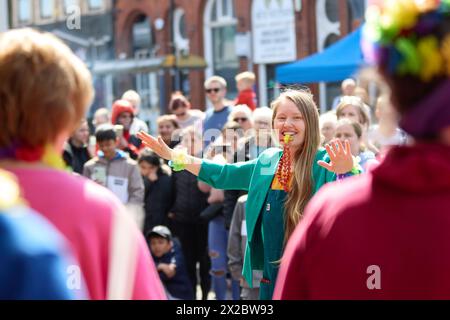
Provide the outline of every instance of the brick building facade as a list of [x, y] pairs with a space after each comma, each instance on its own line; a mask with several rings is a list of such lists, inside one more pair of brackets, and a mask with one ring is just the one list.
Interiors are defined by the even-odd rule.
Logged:
[[[193, 106], [203, 109], [206, 103], [203, 88], [203, 81], [217, 70], [215, 64], [225, 65], [227, 80], [232, 79], [229, 75], [231, 70], [238, 72], [248, 70], [254, 71], [260, 80], [256, 88], [261, 105], [267, 105], [274, 94], [272, 87], [275, 63], [263, 65], [254, 63], [251, 55], [235, 57], [234, 61], [230, 55], [210, 53], [218, 48], [232, 52], [233, 41], [229, 39], [233, 33], [245, 40], [252, 36], [252, 7], [256, 0], [117, 0], [116, 5], [115, 36], [116, 56], [133, 58], [135, 26], [136, 21], [147, 21], [152, 39], [151, 45], [155, 56], [164, 56], [170, 54], [181, 44], [182, 50], [192, 55], [203, 57], [209, 66], [203, 70], [181, 70], [183, 80], [179, 86], [173, 84], [179, 80], [168, 70], [158, 71], [163, 80], [158, 83], [164, 91], [160, 96], [163, 109], [172, 88], [180, 89], [189, 95]], [[348, 33], [360, 23], [366, 2], [355, 0], [264, 0], [267, 5], [272, 1], [277, 2], [290, 1], [295, 18], [296, 55], [294, 60], [302, 58], [321, 50]], [[176, 36], [180, 27], [179, 21], [184, 24], [181, 27], [184, 38], [180, 43]], [[120, 85], [124, 87], [134, 86], [125, 75]], [[233, 80], [230, 80], [228, 89], [231, 98], [235, 91]], [[172, 17], [170, 13], [174, 11], [182, 12], [183, 18]], [[222, 36], [227, 45], [222, 45], [215, 40]], [[318, 94], [319, 86], [313, 86], [314, 93]], [[243, 47], [251, 47], [251, 41]], [[320, 89], [325, 91], [325, 85]], [[174, 46], [171, 45], [174, 37]], [[336, 90], [336, 85], [331, 89]], [[188, 83], [187, 87], [182, 85]]]
[[[170, 95], [173, 90], [181, 90], [188, 96], [194, 108], [207, 108], [203, 87], [205, 78], [217, 74], [223, 76], [228, 82], [228, 98], [233, 99], [237, 93], [233, 77], [239, 72], [251, 70], [256, 73], [258, 82], [255, 87], [259, 106], [268, 105], [278, 92], [275, 80], [275, 69], [278, 64], [294, 61], [320, 51], [347, 34], [361, 23], [367, 0], [60, 0], [32, 0], [28, 1], [10, 0], [0, 0], [2, 4], [9, 4], [10, 28], [29, 26], [52, 32], [64, 40], [86, 63], [93, 74], [96, 93], [96, 98], [88, 117], [99, 107], [110, 108], [114, 100], [120, 98], [123, 92], [134, 88], [142, 97], [141, 116], [154, 131], [156, 119], [161, 113], [165, 113]], [[339, 83], [323, 83], [312, 86], [313, 92], [322, 109], [328, 108], [333, 97], [339, 93]], [[272, 41], [279, 52], [262, 58], [266, 47], [258, 45]], [[265, 33], [274, 32], [269, 40], [261, 36], [261, 22], [272, 21], [273, 25], [266, 25]], [[70, 28], [72, 16], [79, 21], [80, 27]], [[270, 20], [278, 14], [278, 20]]]

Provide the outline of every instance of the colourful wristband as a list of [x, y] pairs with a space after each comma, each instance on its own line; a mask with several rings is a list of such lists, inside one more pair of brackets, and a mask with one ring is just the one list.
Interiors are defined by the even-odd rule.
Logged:
[[169, 166], [171, 166], [175, 172], [185, 170], [186, 166], [188, 163], [187, 155], [186, 151], [182, 150], [174, 150], [172, 154], [172, 159], [173, 160], [169, 161]]

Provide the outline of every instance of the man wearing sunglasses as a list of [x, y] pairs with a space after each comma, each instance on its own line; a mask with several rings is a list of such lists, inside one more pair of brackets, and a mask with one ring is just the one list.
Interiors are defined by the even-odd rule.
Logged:
[[226, 122], [231, 111], [231, 107], [225, 105], [225, 99], [227, 83], [225, 79], [219, 76], [212, 76], [205, 81], [204, 85], [205, 89], [205, 93], [208, 99], [213, 104], [213, 108], [207, 111], [203, 125], [203, 134], [204, 146], [205, 148], [220, 135], [220, 133]]

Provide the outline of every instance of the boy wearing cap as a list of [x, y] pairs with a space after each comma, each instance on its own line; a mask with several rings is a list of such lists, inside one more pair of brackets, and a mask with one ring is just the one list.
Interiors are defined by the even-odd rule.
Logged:
[[160, 278], [168, 293], [168, 296], [173, 299], [190, 300], [194, 300], [194, 293], [187, 272], [181, 248], [177, 242], [172, 240], [172, 235], [169, 229], [164, 226], [160, 225], [154, 227], [148, 234], [147, 238], [149, 242], [150, 250], [159, 274]]

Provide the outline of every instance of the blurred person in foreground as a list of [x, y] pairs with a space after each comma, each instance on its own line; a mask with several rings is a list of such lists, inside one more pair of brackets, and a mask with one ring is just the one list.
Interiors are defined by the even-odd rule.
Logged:
[[82, 275], [88, 287], [88, 296], [92, 299], [164, 299], [165, 295], [157, 273], [148, 251], [144, 238], [127, 214], [124, 207], [110, 191], [82, 177], [72, 175], [65, 171], [65, 165], [62, 156], [63, 144], [78, 125], [93, 97], [92, 77], [85, 65], [64, 43], [49, 33], [43, 33], [30, 29], [16, 29], [0, 34], [0, 117], [6, 125], [0, 131], [0, 167], [15, 174], [28, 204], [53, 224], [67, 239], [79, 264]]
[[20, 190], [13, 176], [3, 170], [0, 170], [0, 221], [0, 278], [0, 300], [46, 300], [83, 299], [85, 289], [81, 281], [70, 288], [67, 284], [69, 267], [68, 260], [69, 248], [63, 238], [50, 223], [25, 206], [20, 194]]
[[[450, 277], [448, 271], [450, 267], [450, 127], [450, 3], [446, 1], [387, 1], [379, 6], [368, 7], [367, 22], [364, 31], [363, 48], [367, 61], [374, 64], [391, 89], [391, 102], [400, 115], [400, 127], [414, 138], [415, 142], [409, 146], [398, 146], [390, 149], [382, 163], [373, 171], [337, 184], [326, 186], [311, 201], [306, 211], [305, 218], [295, 231], [288, 244], [284, 255], [274, 297], [280, 299], [450, 299]], [[391, 21], [393, 25], [386, 25], [381, 21]]]

